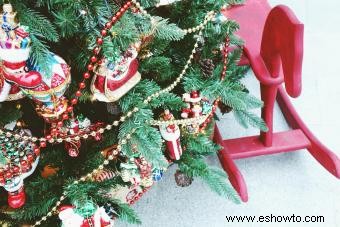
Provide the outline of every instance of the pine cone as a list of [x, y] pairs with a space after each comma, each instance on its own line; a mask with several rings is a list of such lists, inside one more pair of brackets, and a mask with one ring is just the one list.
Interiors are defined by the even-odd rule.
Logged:
[[183, 187], [187, 187], [191, 185], [192, 184], [193, 178], [190, 177], [183, 173], [179, 170], [177, 170], [175, 174], [175, 180], [178, 186]]
[[218, 105], [220, 110], [223, 115], [229, 113], [234, 109], [228, 105], [223, 103], [224, 102], [219, 102], [219, 103]]
[[204, 60], [200, 60], [199, 64], [200, 64], [202, 72], [203, 72], [204, 77], [208, 78], [212, 76], [215, 66], [212, 59], [202, 59]]

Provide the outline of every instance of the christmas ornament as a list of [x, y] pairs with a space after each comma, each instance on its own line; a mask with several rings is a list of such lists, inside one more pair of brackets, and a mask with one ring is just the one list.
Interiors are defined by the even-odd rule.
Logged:
[[215, 67], [214, 63], [212, 59], [203, 59], [199, 61], [200, 66], [204, 77], [209, 78], [213, 75], [213, 70], [214, 72]]
[[93, 180], [98, 182], [102, 182], [113, 179], [113, 178], [117, 176], [117, 175], [114, 171], [110, 170], [101, 170], [101, 171], [97, 173], [93, 176]]
[[26, 61], [28, 60], [30, 51], [30, 42], [29, 33], [27, 32], [28, 28], [24, 26], [20, 26], [15, 19], [16, 13], [14, 12], [11, 4], [3, 4], [3, 12], [0, 16], [1, 19], [0, 22], [1, 27], [0, 32], [0, 58], [3, 62], [2, 63], [2, 72], [3, 76], [7, 82], [16, 84], [21, 87], [28, 88], [34, 88], [38, 86], [41, 82], [42, 78], [39, 72], [35, 71], [28, 71], [26, 65]]
[[166, 170], [162, 169], [154, 169], [152, 172], [153, 181], [157, 182], [161, 180], [163, 177], [163, 175]]
[[[50, 123], [58, 121], [61, 117], [67, 110], [68, 104], [66, 98], [63, 96], [67, 89], [71, 81], [70, 67], [67, 64], [62, 58], [51, 53], [49, 61], [50, 63], [49, 67], [48, 74], [41, 72], [42, 76], [42, 82], [36, 87], [32, 89], [21, 88], [22, 92], [28, 97], [32, 99], [36, 102], [36, 110], [39, 115], [43, 117], [46, 121]], [[40, 72], [41, 70], [38, 65], [34, 69]]]
[[187, 187], [191, 185], [192, 184], [193, 178], [190, 177], [183, 173], [179, 170], [177, 170], [175, 174], [175, 180], [177, 185], [181, 187]]
[[[73, 117], [69, 120], [65, 121], [62, 127], [57, 127], [59, 126], [54, 123], [52, 126], [50, 134], [59, 138], [67, 138], [65, 144], [65, 148], [68, 152], [71, 157], [78, 157], [81, 145], [81, 136], [83, 139], [85, 134], [86, 135], [90, 134], [90, 136], [96, 141], [100, 141], [102, 138], [101, 133], [97, 132], [99, 129], [103, 127], [103, 123], [99, 122], [92, 124], [90, 120], [82, 115], [78, 115], [77, 117]], [[89, 136], [85, 136], [87, 138]]]
[[220, 110], [223, 115], [229, 113], [234, 109], [228, 105], [223, 103], [224, 102], [219, 102], [218, 106]]
[[124, 182], [130, 183], [133, 185], [139, 185], [141, 181], [141, 177], [139, 173], [138, 166], [135, 164], [134, 159], [135, 158], [131, 158], [128, 163], [121, 163], [120, 166], [121, 169], [120, 172], [121, 177]]
[[94, 214], [88, 217], [84, 217], [77, 213], [76, 214], [75, 207], [73, 206], [63, 206], [58, 209], [59, 211], [59, 218], [62, 222], [62, 227], [112, 227], [114, 226], [114, 222], [108, 215], [103, 207], [98, 207], [94, 213]]
[[[10, 207], [14, 208], [18, 208], [22, 207], [25, 203], [26, 195], [25, 197], [24, 186], [23, 181], [34, 172], [39, 160], [39, 156], [40, 152], [38, 147], [33, 143], [28, 141], [22, 140], [23, 141], [18, 140], [13, 137], [9, 138], [4, 134], [0, 134], [0, 186], [4, 187], [8, 192], [8, 203]], [[21, 129], [16, 131], [16, 133], [22, 136], [26, 136], [30, 135], [30, 131], [28, 130]]]
[[95, 70], [95, 75], [92, 82], [91, 86], [91, 90], [93, 94], [93, 99], [103, 102], [108, 102], [108, 103], [117, 101], [129, 91], [140, 81], [141, 77], [140, 73], [138, 71], [138, 62], [137, 57], [138, 53], [136, 47], [132, 46], [124, 52], [116, 62], [112, 62], [106, 59], [103, 59], [101, 64], [98, 64]]
[[113, 198], [118, 200], [123, 203], [129, 204], [131, 205], [135, 203], [142, 197], [144, 193], [146, 193], [149, 188], [150, 187], [143, 187], [140, 185], [133, 185], [129, 186], [119, 186], [115, 188], [111, 188], [113, 189], [106, 195], [108, 198]]
[[[166, 140], [167, 149], [168, 155], [172, 160], [179, 160], [182, 154], [182, 148], [180, 142], [180, 130], [178, 126], [174, 124], [171, 124], [167, 125], [161, 125], [160, 128], [160, 132], [164, 140]], [[161, 117], [162, 120], [169, 121], [174, 120], [174, 116], [171, 114], [169, 110], [165, 110]]]
[[[185, 119], [192, 118], [196, 118], [210, 113], [212, 109], [212, 104], [211, 106], [210, 101], [205, 98], [201, 98], [200, 92], [196, 91], [192, 91], [190, 94], [188, 93], [183, 94], [182, 99], [186, 104], [186, 108], [182, 109], [181, 117]], [[202, 121], [198, 121], [194, 123], [195, 124], [185, 126], [187, 132], [193, 134], [195, 134], [199, 132], [200, 126], [203, 122]]]
[[41, 171], [41, 176], [44, 178], [48, 178], [54, 176], [58, 173], [59, 169], [58, 167], [54, 167], [50, 165], [46, 165], [43, 169], [42, 173]]

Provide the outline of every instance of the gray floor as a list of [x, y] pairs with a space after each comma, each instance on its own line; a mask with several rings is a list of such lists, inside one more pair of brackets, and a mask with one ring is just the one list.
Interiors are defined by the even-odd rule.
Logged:
[[[173, 175], [176, 168], [170, 169], [163, 180], [152, 188], [134, 207], [142, 219], [144, 227], [190, 227], [195, 226], [199, 227], [208, 226], [218, 227], [233, 226], [252, 226], [257, 227], [268, 226], [272, 227], [281, 226], [324, 226], [333, 227], [340, 226], [340, 181], [329, 174], [305, 150], [297, 152], [242, 160], [237, 163], [247, 182], [250, 199], [246, 204], [236, 205], [219, 197], [210, 191], [201, 181], [197, 180], [188, 188], [180, 188], [176, 186]], [[300, 0], [270, 0], [273, 5], [280, 3], [288, 4], [306, 25], [305, 43], [304, 80], [304, 91], [299, 100], [294, 100], [294, 103], [306, 122], [319, 138], [336, 153], [340, 156], [340, 141], [339, 136], [340, 120], [339, 116], [340, 108], [339, 101], [340, 97], [339, 78], [340, 65], [336, 53], [340, 53], [340, 47], [338, 43], [340, 36], [340, 27], [336, 28], [340, 21], [340, 15], [338, 11], [340, 7], [340, 2], [335, 0], [316, 1]], [[240, 223], [227, 223], [225, 216], [230, 215], [272, 215], [324, 215], [326, 223], [322, 224], [311, 224], [301, 223], [297, 224], [277, 223], [260, 224]], [[220, 127], [225, 138], [230, 138], [254, 134], [257, 130], [246, 130], [238, 126], [231, 116], [223, 117]], [[288, 129], [280, 111], [276, 107], [275, 122], [275, 129], [279, 131]], [[258, 85], [251, 72], [246, 82], [253, 93], [258, 94]], [[220, 165], [215, 157], [208, 161], [215, 165]], [[129, 226], [117, 222], [118, 227]]]

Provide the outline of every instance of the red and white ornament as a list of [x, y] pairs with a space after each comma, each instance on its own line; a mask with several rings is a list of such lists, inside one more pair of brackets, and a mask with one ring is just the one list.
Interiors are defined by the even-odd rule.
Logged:
[[138, 52], [136, 48], [131, 46], [126, 52], [122, 54], [121, 58], [116, 62], [110, 62], [106, 59], [102, 60], [101, 64], [97, 66], [95, 70], [95, 74], [91, 86], [91, 90], [93, 94], [93, 99], [99, 101], [108, 103], [117, 101], [129, 91], [141, 80], [141, 76], [138, 70], [139, 64], [137, 58]]
[[[180, 130], [178, 126], [179, 125], [172, 124], [168, 124], [170, 125], [161, 125], [160, 128], [160, 132], [167, 145], [167, 150], [169, 157], [173, 160], [178, 160], [180, 159], [183, 152], [180, 141]], [[161, 115], [161, 119], [165, 121], [169, 121], [174, 120], [174, 116], [171, 114], [169, 110], [165, 110], [164, 114]]]
[[[33, 143], [25, 140], [21, 141], [11, 139], [2, 134], [0, 137], [0, 152], [2, 152], [1, 156], [4, 157], [4, 162], [0, 162], [0, 186], [4, 187], [5, 190], [8, 191], [8, 203], [10, 207], [14, 208], [18, 208], [22, 207], [25, 203], [26, 199], [24, 188], [24, 180], [32, 174], [35, 170], [38, 164], [39, 160], [40, 151], [38, 147]], [[30, 136], [31, 134], [29, 130], [22, 130], [17, 131], [16, 133], [21, 136]], [[13, 127], [11, 123], [8, 127]]]
[[62, 227], [113, 227], [114, 225], [114, 221], [108, 216], [103, 207], [98, 208], [94, 214], [93, 216], [86, 218], [76, 213], [73, 206], [63, 206], [59, 208], [59, 218], [62, 222]]

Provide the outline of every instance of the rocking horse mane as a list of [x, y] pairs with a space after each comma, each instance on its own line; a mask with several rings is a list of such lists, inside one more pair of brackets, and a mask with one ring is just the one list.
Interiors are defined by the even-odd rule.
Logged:
[[301, 83], [302, 66], [303, 56], [303, 42], [304, 26], [287, 6], [280, 5], [272, 9], [267, 18], [264, 29], [261, 46], [261, 55], [272, 77], [277, 77], [281, 76], [281, 66], [287, 92], [291, 97], [298, 97], [301, 93], [302, 88]]

